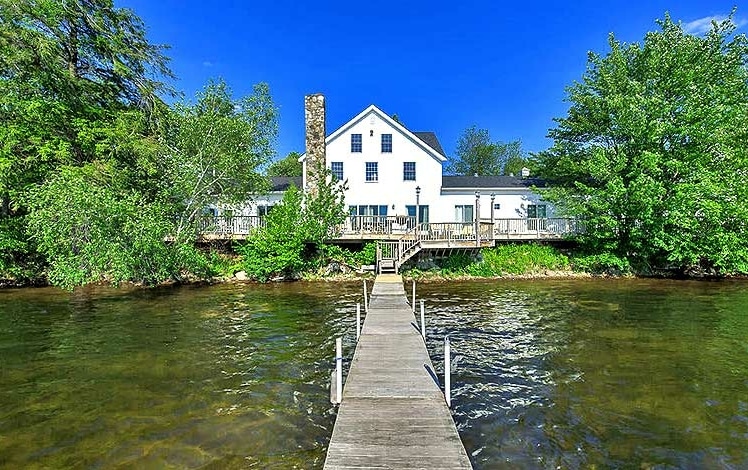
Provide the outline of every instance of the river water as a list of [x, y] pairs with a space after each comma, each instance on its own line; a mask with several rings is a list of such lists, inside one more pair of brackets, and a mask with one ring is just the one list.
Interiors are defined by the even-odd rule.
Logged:
[[[0, 290], [0, 468], [321, 468], [335, 418], [328, 391], [335, 337], [343, 336], [347, 360], [352, 354], [355, 332], [355, 303], [362, 300], [359, 283], [295, 283], [271, 285], [228, 285], [147, 290], [83, 289], [70, 293], [52, 289]], [[453, 411], [460, 434], [476, 468], [748, 468], [748, 284], [635, 280], [522, 281], [458, 282], [418, 285], [418, 297], [426, 299], [428, 348], [441, 378], [443, 336], [449, 333], [453, 350]]]

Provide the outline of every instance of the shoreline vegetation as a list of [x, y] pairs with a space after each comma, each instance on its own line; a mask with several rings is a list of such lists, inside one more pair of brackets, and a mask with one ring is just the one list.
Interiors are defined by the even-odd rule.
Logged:
[[[570, 250], [563, 250], [552, 246], [532, 243], [498, 245], [497, 247], [484, 249], [476, 254], [455, 254], [439, 259], [425, 257], [403, 267], [402, 272], [404, 280], [434, 283], [454, 281], [485, 280], [594, 279], [605, 278], [617, 279], [626, 278], [662, 278], [696, 280], [713, 280], [714, 276], [697, 276], [678, 273], [635, 272], [625, 263], [618, 259], [596, 255], [585, 256]], [[310, 255], [309, 260], [300, 270], [266, 278], [248, 275], [246, 268], [247, 263], [239, 249], [234, 253], [211, 251], [206, 254], [206, 259], [210, 260], [209, 275], [201, 276], [186, 274], [180, 279], [172, 279], [156, 284], [125, 282], [117, 283], [107, 279], [83, 285], [127, 286], [137, 288], [162, 287], [182, 285], [213, 285], [230, 283], [251, 284], [274, 282], [351, 282], [374, 278], [375, 243], [368, 243], [359, 251], [353, 251], [333, 245], [323, 245]], [[41, 278], [21, 280], [0, 279], [0, 288], [49, 287], [54, 285]], [[724, 279], [744, 279], [744, 276], [728, 276]]]

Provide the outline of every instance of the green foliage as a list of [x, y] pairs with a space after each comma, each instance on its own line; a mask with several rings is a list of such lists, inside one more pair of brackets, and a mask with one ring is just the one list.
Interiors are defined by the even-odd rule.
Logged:
[[336, 245], [323, 244], [319, 246], [319, 252], [317, 256], [317, 264], [324, 265], [328, 264], [333, 261], [345, 264], [357, 268], [363, 265], [374, 265], [376, 262], [376, 243], [366, 243], [360, 251], [352, 251]]
[[443, 271], [447, 272], [464, 273], [468, 267], [476, 262], [476, 258], [472, 255], [461, 253], [453, 253], [440, 263]]
[[269, 177], [279, 177], [283, 176], [292, 177], [298, 177], [302, 176], [302, 164], [297, 160], [302, 156], [298, 152], [292, 151], [287, 156], [280, 160], [274, 161], [267, 169], [265, 174]]
[[557, 271], [563, 271], [568, 270], [570, 265], [568, 257], [552, 247], [544, 245], [528, 244], [503, 244], [494, 248], [481, 250], [480, 259], [476, 259], [472, 256], [467, 254], [453, 254], [441, 263], [441, 275], [467, 275], [479, 277], [493, 277], [505, 275], [512, 275], [531, 274], [548, 270]]
[[582, 255], [574, 256], [571, 261], [574, 270], [594, 274], [600, 274], [623, 275], [631, 272], [631, 267], [627, 259], [619, 257], [613, 254], [607, 253], [592, 255]]
[[62, 167], [59, 173], [31, 193], [28, 203], [30, 207], [29, 230], [40, 251], [49, 261], [48, 278], [53, 284], [68, 288], [82, 284], [104, 281], [115, 283], [129, 281], [153, 284], [169, 278], [177, 278], [184, 269], [200, 272], [205, 272], [205, 262], [199, 253], [189, 245], [170, 245], [164, 241], [169, 229], [157, 207], [146, 202], [137, 194], [118, 187], [108, 176], [109, 168], [101, 168], [91, 164], [81, 167]]
[[455, 157], [450, 157], [447, 166], [447, 172], [451, 174], [470, 176], [476, 175], [485, 176], [508, 174], [512, 172], [519, 173], [513, 169], [518, 165], [521, 170], [525, 160], [521, 147], [520, 141], [514, 141], [507, 143], [491, 141], [488, 130], [472, 126], [464, 131], [458, 141]]
[[689, 35], [666, 15], [658, 31], [647, 33], [642, 43], [625, 44], [610, 36], [610, 52], [604, 56], [590, 54], [584, 78], [567, 89], [567, 100], [572, 103], [567, 116], [557, 120], [558, 126], [549, 133], [555, 145], [535, 158], [539, 170], [552, 184], [544, 197], [568, 215], [585, 218], [586, 234], [580, 239], [588, 253], [610, 253], [646, 271], [665, 267], [686, 272], [748, 273], [748, 206], [744, 202], [748, 197], [748, 146], [748, 41], [744, 35], [736, 35], [732, 17], [718, 23], [703, 37]]
[[244, 244], [237, 247], [237, 251], [243, 256], [242, 266], [249, 276], [263, 282], [274, 277], [294, 277], [306, 268], [314, 265], [314, 252], [310, 246], [321, 246], [323, 251], [334, 249], [324, 247], [324, 241], [332, 234], [332, 230], [343, 221], [345, 216], [343, 195], [345, 188], [338, 183], [333, 181], [329, 174], [324, 174], [315, 194], [305, 194], [293, 186], [287, 190], [281, 202], [267, 215], [265, 227], [259, 230]]
[[210, 204], [239, 204], [251, 199], [252, 195], [267, 189], [266, 181], [259, 172], [259, 168], [268, 162], [273, 152], [273, 145], [277, 132], [277, 112], [266, 84], [255, 85], [253, 94], [238, 100], [233, 99], [228, 85], [222, 81], [209, 83], [199, 95], [194, 105], [178, 104], [169, 115], [164, 133], [160, 137], [162, 151], [159, 157], [160, 169], [164, 176], [163, 190], [166, 195], [165, 199], [173, 202], [177, 218], [173, 234], [178, 241], [193, 240], [197, 230], [197, 223], [203, 209]]
[[555, 271], [569, 269], [569, 260], [565, 255], [561, 254], [554, 248], [546, 245], [524, 244], [505, 244], [492, 249], [482, 250], [482, 261], [467, 268], [467, 272], [472, 275], [495, 275], [510, 274], [514, 275], [534, 273], [547, 270]]
[[243, 244], [237, 245], [237, 251], [242, 257], [242, 266], [249, 276], [262, 282], [266, 281], [275, 276], [293, 276], [304, 268], [307, 264], [305, 257], [305, 235], [302, 229], [304, 225], [302, 207], [303, 193], [292, 185], [285, 193], [283, 198], [266, 217], [266, 226], [257, 232]]

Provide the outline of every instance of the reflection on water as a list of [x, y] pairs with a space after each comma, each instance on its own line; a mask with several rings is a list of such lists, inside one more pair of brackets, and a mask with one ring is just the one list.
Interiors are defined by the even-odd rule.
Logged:
[[658, 281], [572, 281], [476, 282], [421, 286], [420, 295], [428, 300], [429, 349], [437, 369], [442, 370], [441, 340], [448, 331], [454, 349], [453, 383], [459, 384], [453, 391], [454, 414], [463, 440], [476, 468], [613, 468], [748, 468], [748, 289], [745, 283], [701, 283]]
[[0, 388], [0, 468], [110, 468], [120, 466], [167, 468], [194, 468], [211, 465], [215, 468], [321, 468], [335, 415], [329, 403], [328, 383], [336, 336], [343, 333], [350, 344], [359, 285], [294, 285], [274, 286], [228, 286], [145, 291], [88, 290], [70, 294], [50, 289], [0, 291], [0, 353], [2, 357]]
[[[328, 385], [336, 336], [343, 335], [348, 358], [355, 333], [355, 304], [360, 298], [360, 284], [301, 284], [225, 286], [139, 291], [88, 289], [71, 294], [50, 289], [0, 290], [0, 468], [321, 468], [336, 412], [330, 405]], [[440, 377], [442, 372], [441, 340], [448, 331], [453, 345], [453, 410], [460, 433], [476, 468], [748, 468], [748, 286], [744, 283], [705, 283], [616, 280], [496, 281], [420, 285], [419, 297], [426, 299], [429, 349]]]

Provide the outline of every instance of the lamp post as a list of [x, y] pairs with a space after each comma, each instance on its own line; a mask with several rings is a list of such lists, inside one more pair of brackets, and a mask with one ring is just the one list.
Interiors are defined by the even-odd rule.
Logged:
[[480, 246], [480, 235], [479, 231], [480, 227], [480, 191], [476, 190], [475, 193], [475, 228], [476, 242], [476, 246]]
[[495, 205], [494, 203], [495, 199], [495, 195], [496, 194], [492, 193], [490, 194], [491, 206], [490, 214], [491, 218], [491, 237], [493, 240], [495, 233]]
[[416, 199], [415, 220], [415, 228], [416, 234], [417, 234], [419, 223], [420, 201], [420, 194], [421, 190], [420, 186], [415, 187], [416, 193]]

